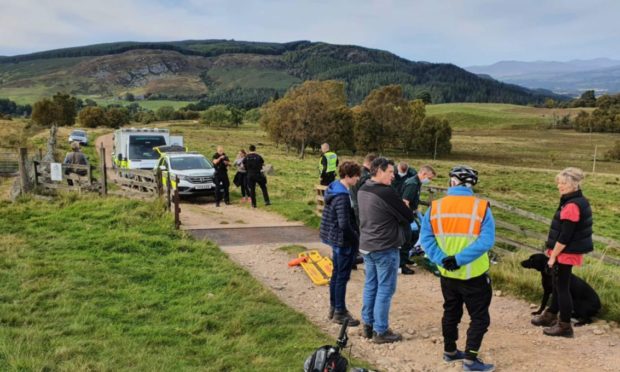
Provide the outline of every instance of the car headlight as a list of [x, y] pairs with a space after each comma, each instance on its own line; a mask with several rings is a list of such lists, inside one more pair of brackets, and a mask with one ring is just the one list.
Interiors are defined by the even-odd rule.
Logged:
[[172, 175], [173, 179], [176, 177], [174, 176], [178, 177], [179, 180], [188, 180], [188, 176], [182, 175]]

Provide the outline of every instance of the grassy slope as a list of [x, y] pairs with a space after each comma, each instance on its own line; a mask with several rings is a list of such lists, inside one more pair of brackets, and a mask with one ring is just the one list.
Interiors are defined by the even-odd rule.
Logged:
[[268, 290], [230, 261], [212, 244], [187, 238], [173, 229], [169, 215], [162, 217], [162, 205], [114, 198], [78, 198], [73, 195], [54, 202], [21, 201], [15, 204], [2, 203], [0, 210], [0, 268], [0, 370], [134, 370], [138, 371], [171, 370], [298, 370], [313, 348], [330, 341], [302, 316], [285, 306]]

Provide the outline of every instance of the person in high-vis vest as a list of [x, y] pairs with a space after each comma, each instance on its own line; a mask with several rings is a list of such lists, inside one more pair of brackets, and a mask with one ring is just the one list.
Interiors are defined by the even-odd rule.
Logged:
[[[492, 297], [491, 281], [487, 273], [489, 269], [488, 251], [493, 247], [495, 239], [495, 222], [488, 202], [475, 196], [472, 188], [478, 181], [478, 172], [467, 166], [456, 166], [450, 172], [450, 186], [446, 197], [433, 201], [422, 222], [421, 231], [421, 245], [430, 260], [439, 266], [442, 293], [444, 298], [442, 325], [442, 331], [444, 339], [444, 360], [449, 362], [463, 360], [463, 371], [494, 371], [494, 365], [484, 363], [477, 357], [483, 338], [490, 324], [489, 308]], [[463, 314], [463, 304], [467, 308], [471, 321], [468, 331], [465, 352], [458, 350], [456, 343], [458, 339], [458, 325]]]
[[321, 146], [322, 155], [319, 161], [318, 167], [320, 172], [320, 184], [326, 186], [335, 180], [336, 172], [338, 168], [339, 162], [337, 154], [331, 151], [328, 143], [323, 143]]

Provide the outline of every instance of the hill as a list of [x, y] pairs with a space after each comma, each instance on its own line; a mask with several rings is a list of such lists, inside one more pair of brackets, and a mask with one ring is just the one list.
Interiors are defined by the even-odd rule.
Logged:
[[583, 91], [593, 89], [599, 94], [620, 92], [620, 61], [606, 58], [599, 58], [588, 60], [575, 60], [567, 62], [539, 61], [532, 62], [510, 61], [503, 61], [487, 66], [474, 66], [466, 67], [466, 70], [476, 74], [490, 76], [495, 79], [513, 84], [517, 84], [531, 89], [544, 88], [560, 94], [578, 95]]
[[304, 41], [285, 43], [268, 43], [227, 40], [184, 41], [155, 43], [122, 42], [54, 50], [18, 56], [0, 58], [0, 96], [26, 101], [62, 91], [84, 96], [117, 97], [129, 92], [140, 98], [204, 99], [213, 103], [231, 103], [247, 107], [260, 105], [275, 95], [281, 95], [292, 85], [310, 79], [338, 79], [346, 81], [348, 97], [352, 103], [359, 103], [372, 89], [389, 84], [401, 84], [408, 97], [412, 98], [423, 92], [429, 92], [434, 103], [455, 102], [491, 102], [525, 104], [542, 102], [552, 94], [533, 91], [517, 86], [479, 77], [454, 65], [410, 61], [385, 51], [353, 46]]

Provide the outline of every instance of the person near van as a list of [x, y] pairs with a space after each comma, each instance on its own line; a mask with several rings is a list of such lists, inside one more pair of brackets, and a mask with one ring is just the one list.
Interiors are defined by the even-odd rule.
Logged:
[[256, 185], [258, 184], [262, 191], [265, 205], [271, 205], [271, 204], [267, 188], [267, 180], [262, 170], [264, 163], [262, 156], [256, 153], [256, 145], [249, 145], [249, 152], [242, 162], [247, 172], [247, 182], [250, 193], [251, 202], [253, 208], [256, 208]]
[[216, 152], [213, 156], [213, 162], [215, 169], [214, 182], [216, 186], [215, 194], [216, 202], [216, 207], [219, 207], [222, 200], [223, 199], [226, 205], [229, 205], [230, 203], [229, 191], [230, 183], [227, 172], [227, 169], [230, 164], [230, 161], [227, 155], [225, 154], [223, 146], [218, 146]]
[[249, 189], [247, 183], [247, 172], [244, 165], [243, 166], [243, 161], [247, 154], [245, 150], [241, 149], [238, 154], [234, 162], [234, 167], [235, 165], [237, 171], [234, 177], [233, 182], [236, 186], [240, 188], [242, 197], [240, 202], [250, 201], [250, 194]]

